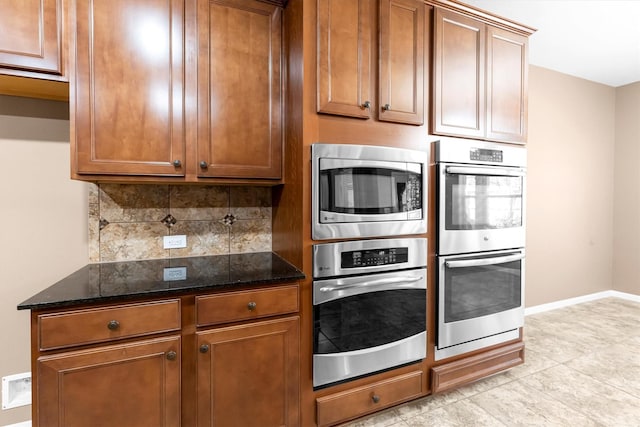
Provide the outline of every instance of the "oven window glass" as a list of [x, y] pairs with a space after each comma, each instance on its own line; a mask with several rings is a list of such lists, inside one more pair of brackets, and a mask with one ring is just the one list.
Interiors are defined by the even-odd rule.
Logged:
[[522, 226], [522, 209], [523, 177], [517, 177], [457, 174], [446, 174], [445, 180], [446, 190], [445, 225], [447, 230], [467, 230], [502, 229]]
[[323, 170], [320, 174], [320, 209], [327, 212], [353, 214], [389, 214], [416, 210], [421, 208], [421, 174], [401, 170], [369, 167], [351, 167]]
[[498, 264], [481, 266], [450, 268], [445, 268], [444, 301], [444, 311], [445, 323], [460, 321], [498, 313], [519, 307], [521, 303], [521, 268], [522, 260]]
[[422, 289], [402, 289], [372, 292], [353, 296], [331, 301], [314, 306], [314, 354], [337, 353], [365, 349], [397, 341], [426, 331], [426, 291]]

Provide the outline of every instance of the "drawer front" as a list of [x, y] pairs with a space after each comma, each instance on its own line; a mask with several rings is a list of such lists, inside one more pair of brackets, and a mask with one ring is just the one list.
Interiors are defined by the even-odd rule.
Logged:
[[86, 344], [103, 342], [125, 338], [181, 330], [180, 300], [174, 299], [155, 302], [120, 305], [90, 309], [69, 311], [60, 313], [44, 314], [38, 316], [38, 337], [40, 350], [48, 350]]
[[423, 395], [423, 371], [415, 371], [366, 386], [316, 399], [317, 407], [317, 422], [319, 427], [334, 425], [340, 422], [361, 416]]
[[197, 326], [204, 326], [223, 323], [297, 312], [299, 308], [298, 299], [298, 285], [265, 289], [236, 292], [196, 297], [196, 306]]

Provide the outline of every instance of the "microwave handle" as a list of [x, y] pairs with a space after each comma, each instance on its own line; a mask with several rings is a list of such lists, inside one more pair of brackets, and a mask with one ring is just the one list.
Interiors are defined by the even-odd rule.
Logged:
[[405, 276], [403, 277], [399, 277], [380, 279], [360, 282], [352, 284], [348, 284], [333, 286], [325, 286], [319, 289], [322, 292], [329, 292], [338, 291], [355, 288], [377, 286], [383, 286], [396, 285], [404, 283], [411, 283], [419, 281], [425, 278], [422, 276]]
[[499, 257], [467, 260], [447, 261], [445, 263], [446, 267], [451, 268], [460, 268], [491, 265], [500, 264], [525, 259], [525, 254], [514, 254], [516, 255], [511, 255]]
[[503, 168], [483, 168], [469, 167], [451, 166], [446, 167], [446, 172], [450, 174], [480, 175], [505, 176], [522, 177], [526, 175], [526, 172], [522, 170], [510, 170]]

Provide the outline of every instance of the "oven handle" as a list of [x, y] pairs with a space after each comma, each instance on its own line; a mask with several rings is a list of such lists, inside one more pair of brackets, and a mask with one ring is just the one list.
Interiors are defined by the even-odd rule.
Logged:
[[503, 168], [482, 168], [470, 167], [448, 166], [445, 171], [450, 174], [480, 175], [505, 176], [522, 177], [526, 175], [526, 172], [521, 170], [511, 170]]
[[468, 260], [446, 261], [445, 263], [446, 267], [451, 268], [459, 268], [481, 266], [499, 264], [525, 259], [525, 254], [516, 254], [500, 257]]
[[411, 283], [419, 281], [425, 278], [422, 276], [406, 276], [402, 277], [398, 277], [381, 279], [360, 282], [352, 284], [339, 285], [335, 286], [326, 286], [319, 289], [320, 292], [327, 292], [338, 291], [355, 288], [375, 286], [397, 285], [403, 283]]

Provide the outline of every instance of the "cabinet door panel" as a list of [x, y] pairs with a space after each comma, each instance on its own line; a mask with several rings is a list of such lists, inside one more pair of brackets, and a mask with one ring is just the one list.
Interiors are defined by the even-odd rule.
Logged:
[[380, 5], [380, 40], [379, 51], [380, 105], [379, 120], [422, 125], [424, 118], [424, 58], [425, 6], [422, 1], [410, 0], [381, 0]]
[[[107, 2], [97, 1], [77, 1], [75, 5], [76, 23], [75, 31], [76, 49], [72, 49], [71, 63], [75, 65], [74, 76], [75, 84], [71, 84], [71, 110], [76, 122], [72, 124], [78, 173], [100, 174], [161, 175], [183, 175], [184, 149], [183, 112], [184, 107], [183, 72], [184, 66], [183, 51], [184, 2], [180, 0], [112, 0]], [[173, 165], [176, 160], [180, 162], [178, 166]]]
[[[370, 118], [373, 105], [370, 92], [371, 78], [371, 0], [318, 0], [318, 66], [317, 73], [318, 85], [317, 112], [361, 118]], [[370, 106], [364, 106], [368, 101]]]
[[198, 427], [210, 426], [229, 427], [265, 427], [288, 426], [294, 427], [299, 425], [299, 317], [281, 319], [210, 330], [197, 333], [198, 348], [205, 344], [210, 349], [205, 352], [199, 352], [197, 365], [198, 381]]
[[281, 8], [252, 0], [200, 0], [198, 4], [198, 30], [199, 34], [198, 73], [198, 160], [205, 167], [199, 167], [199, 176], [262, 178], [281, 178], [282, 131], [281, 56]]
[[2, 32], [0, 39], [0, 67], [7, 67], [58, 75], [62, 74], [61, 51], [62, 47], [61, 36], [61, 0], [0, 0], [0, 28]]
[[433, 133], [478, 137], [485, 137], [485, 27], [483, 23], [446, 10], [436, 9], [435, 17], [434, 78]]
[[527, 50], [528, 38], [496, 28], [489, 27], [487, 37], [487, 138], [505, 141], [520, 142], [526, 142], [527, 104], [527, 77], [528, 73], [527, 60]]
[[[180, 425], [180, 337], [169, 337], [115, 346], [106, 347], [39, 357], [37, 363], [37, 398], [38, 406], [36, 425], [43, 427], [85, 427], [89, 425], [106, 427], [153, 426], [171, 427]], [[166, 355], [171, 351], [176, 352], [175, 358]]]

